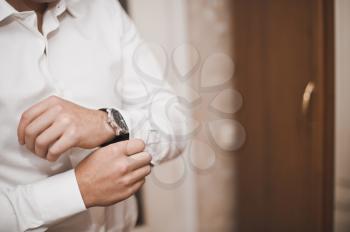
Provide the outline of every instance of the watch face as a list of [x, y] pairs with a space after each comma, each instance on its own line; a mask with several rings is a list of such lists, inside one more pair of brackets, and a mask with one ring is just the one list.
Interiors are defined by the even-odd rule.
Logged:
[[120, 113], [120, 112], [114, 109], [112, 109], [111, 112], [113, 117], [115, 121], [121, 129], [121, 133], [124, 134], [128, 133], [129, 131], [124, 119]]

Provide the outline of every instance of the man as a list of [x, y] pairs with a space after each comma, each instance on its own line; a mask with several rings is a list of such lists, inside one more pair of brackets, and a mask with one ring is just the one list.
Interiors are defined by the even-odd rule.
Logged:
[[141, 187], [150, 171], [150, 165], [175, 157], [185, 148], [181, 137], [186, 134], [186, 127], [183, 122], [184, 114], [177, 110], [178, 101], [170, 87], [165, 83], [157, 64], [150, 51], [144, 48], [135, 28], [116, 0], [0, 0], [0, 129], [2, 133], [0, 137], [0, 231], [128, 231], [134, 226], [136, 218], [135, 200], [131, 196]]

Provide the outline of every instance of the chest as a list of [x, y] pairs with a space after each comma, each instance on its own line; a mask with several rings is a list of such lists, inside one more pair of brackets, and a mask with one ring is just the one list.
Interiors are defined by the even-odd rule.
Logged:
[[[109, 105], [119, 105], [120, 101], [115, 93], [115, 86], [122, 73], [121, 49], [118, 35], [111, 30], [101, 28], [95, 23], [62, 20], [58, 29], [49, 34], [47, 39], [30, 31], [18, 22], [14, 21], [0, 28], [0, 68], [1, 72], [0, 85], [0, 105], [2, 109], [9, 107], [20, 111], [50, 95], [56, 95], [88, 107], [99, 107]], [[5, 33], [13, 30], [17, 33]]]

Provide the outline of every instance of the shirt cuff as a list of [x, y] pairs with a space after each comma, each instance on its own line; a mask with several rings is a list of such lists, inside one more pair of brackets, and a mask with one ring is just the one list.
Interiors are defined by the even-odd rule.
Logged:
[[163, 150], [165, 150], [165, 154], [167, 153], [169, 148], [169, 144], [161, 144], [161, 135], [158, 129], [151, 127], [149, 120], [146, 116], [145, 112], [141, 110], [129, 111], [120, 110], [120, 114], [121, 113], [129, 129], [129, 135], [130, 139], [140, 139], [144, 141], [146, 145], [145, 151], [147, 151], [152, 157], [151, 165], [156, 165], [160, 164], [162, 159]]
[[149, 129], [148, 121], [146, 116], [142, 110], [132, 110], [128, 111], [124, 110], [120, 110], [118, 109], [128, 127], [129, 131], [129, 137], [132, 138], [136, 138], [143, 139], [145, 143], [146, 142], [147, 134], [145, 130]]
[[32, 186], [32, 197], [36, 204], [37, 208], [41, 215], [42, 219], [45, 224], [49, 224], [63, 219], [67, 217], [71, 216], [80, 212], [86, 210], [86, 208], [82, 198], [76, 178], [74, 169], [51, 177], [44, 180], [38, 182]]

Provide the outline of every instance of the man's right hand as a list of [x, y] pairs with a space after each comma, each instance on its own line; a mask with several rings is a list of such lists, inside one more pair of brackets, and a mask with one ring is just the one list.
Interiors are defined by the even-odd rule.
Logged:
[[144, 141], [135, 139], [117, 143], [98, 149], [79, 163], [75, 170], [77, 180], [85, 205], [87, 208], [95, 206], [108, 206], [126, 199], [139, 190], [145, 181], [145, 177], [150, 173], [151, 169], [150, 165], [151, 157], [147, 152], [144, 152], [145, 146]]

